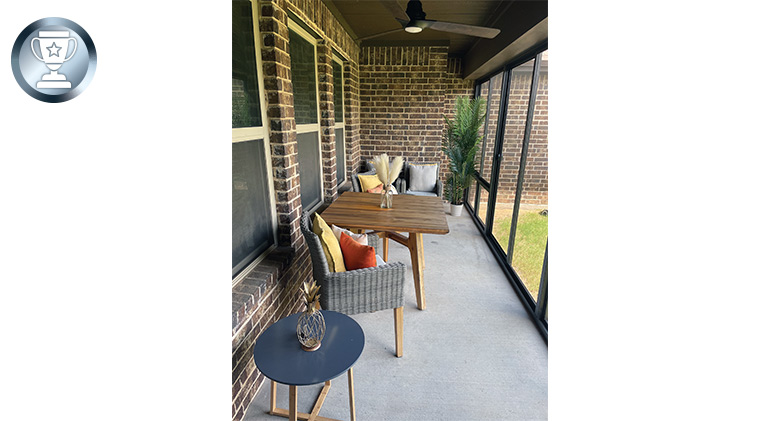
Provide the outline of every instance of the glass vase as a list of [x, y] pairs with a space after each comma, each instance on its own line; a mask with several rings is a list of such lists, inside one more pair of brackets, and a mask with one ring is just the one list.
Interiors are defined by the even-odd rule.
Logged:
[[381, 193], [381, 197], [380, 208], [385, 208], [389, 209], [392, 208], [392, 196], [393, 196], [390, 191], [390, 185], [384, 185]]
[[324, 318], [320, 310], [319, 310], [313, 304], [307, 305], [307, 309], [300, 315], [297, 324], [297, 336], [302, 348], [306, 351], [315, 351], [320, 347], [324, 334], [326, 328]]

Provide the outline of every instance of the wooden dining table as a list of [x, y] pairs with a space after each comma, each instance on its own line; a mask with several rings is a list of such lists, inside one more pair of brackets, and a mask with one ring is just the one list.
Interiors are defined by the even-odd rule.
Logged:
[[[344, 192], [320, 215], [328, 224], [359, 231], [376, 231], [383, 240], [383, 258], [387, 262], [389, 240], [395, 241], [410, 249], [417, 305], [420, 310], [425, 310], [424, 275], [425, 264], [422, 234], [449, 234], [449, 229], [441, 198], [437, 197], [406, 195], [394, 195], [391, 209], [380, 208], [380, 195], [371, 193]], [[408, 232], [408, 236], [401, 235]]]

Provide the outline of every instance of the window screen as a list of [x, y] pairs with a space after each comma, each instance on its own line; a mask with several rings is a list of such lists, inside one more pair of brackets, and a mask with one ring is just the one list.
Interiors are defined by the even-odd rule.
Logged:
[[265, 166], [266, 161], [264, 145], [260, 140], [232, 143], [232, 263], [234, 276], [273, 244], [273, 238], [272, 217], [267, 173]]
[[314, 48], [312, 44], [293, 31], [289, 31], [290, 39], [291, 69], [291, 76], [293, 88], [295, 120], [297, 124], [310, 124], [318, 122], [317, 113], [316, 66]]
[[250, 1], [233, 1], [232, 2], [232, 128], [253, 127], [262, 125], [259, 101], [259, 87], [257, 77], [257, 73], [251, 5]]
[[345, 156], [345, 151], [344, 128], [335, 128], [335, 136], [337, 167], [337, 183], [340, 184], [345, 180], [346, 167]]
[[322, 189], [321, 175], [320, 152], [318, 142], [318, 132], [297, 133], [298, 153], [298, 157], [301, 187], [301, 199], [303, 208], [308, 210], [320, 201]]
[[343, 88], [342, 67], [337, 61], [332, 61], [334, 84], [334, 100], [335, 122], [344, 122], [343, 92]]

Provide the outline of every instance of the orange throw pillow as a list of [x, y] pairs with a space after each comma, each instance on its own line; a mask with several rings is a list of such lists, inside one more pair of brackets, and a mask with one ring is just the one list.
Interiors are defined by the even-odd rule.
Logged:
[[377, 265], [375, 251], [374, 247], [361, 245], [344, 232], [342, 232], [339, 241], [340, 246], [344, 260], [345, 265], [347, 270], [353, 270], [365, 268], [376, 267]]
[[368, 193], [381, 193], [383, 189], [383, 185], [379, 185], [373, 188], [367, 190]]

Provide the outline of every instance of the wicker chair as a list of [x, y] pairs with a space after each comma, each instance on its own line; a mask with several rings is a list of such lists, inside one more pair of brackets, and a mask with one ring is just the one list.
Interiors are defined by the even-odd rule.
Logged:
[[[314, 278], [321, 287], [321, 297], [320, 302], [323, 309], [336, 311], [346, 314], [354, 314], [378, 311], [393, 308], [394, 312], [396, 357], [403, 357], [403, 309], [405, 276], [406, 268], [402, 262], [386, 263], [373, 268], [368, 268], [335, 273], [330, 272], [322, 245], [318, 236], [312, 232], [310, 214], [305, 212], [301, 221], [301, 228], [311, 256]], [[379, 237], [372, 234], [368, 236], [370, 245], [378, 249]]]
[[422, 196], [434, 196], [443, 197], [443, 184], [439, 177], [439, 163], [434, 163], [436, 166], [436, 182], [434, 187], [429, 191], [415, 191], [410, 189], [412, 183], [410, 165], [420, 164], [423, 165], [432, 165], [429, 163], [414, 163], [404, 162], [403, 169], [400, 177], [401, 183], [399, 192], [402, 194], [406, 194]]
[[[376, 170], [372, 167], [368, 171], [360, 173], [356, 173], [351, 176], [352, 187], [353, 185], [352, 191], [357, 192], [362, 192], [362, 188], [358, 176], [361, 175], [376, 175]], [[401, 182], [400, 176], [393, 184], [396, 188], [399, 193], [401, 192]]]

